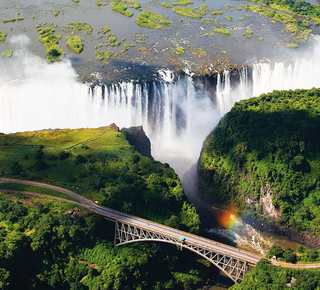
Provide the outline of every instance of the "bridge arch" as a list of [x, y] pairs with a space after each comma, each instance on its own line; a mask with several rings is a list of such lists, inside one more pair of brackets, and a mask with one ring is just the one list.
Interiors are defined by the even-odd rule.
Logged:
[[177, 245], [182, 248], [185, 248], [196, 253], [206, 259], [215, 266], [222, 271], [232, 280], [236, 283], [240, 283], [245, 276], [247, 271], [249, 270], [249, 266], [253, 266], [254, 265], [248, 262], [213, 250], [199, 245], [194, 245], [193, 243], [189, 243], [187, 240], [181, 241], [177, 238], [173, 237], [127, 223], [118, 221], [116, 221], [115, 229], [115, 233], [114, 244], [116, 246], [137, 242], [163, 242]]

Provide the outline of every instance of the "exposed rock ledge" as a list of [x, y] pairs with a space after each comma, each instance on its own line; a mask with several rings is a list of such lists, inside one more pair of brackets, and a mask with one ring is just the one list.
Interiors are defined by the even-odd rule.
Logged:
[[262, 206], [263, 214], [276, 220], [281, 216], [281, 211], [277, 210], [274, 205], [273, 202], [272, 195], [272, 191], [269, 184], [264, 185], [266, 186], [261, 186], [260, 191], [260, 197], [259, 201], [255, 200], [253, 200], [247, 197], [244, 202], [248, 205], [253, 206], [257, 209], [260, 206]]

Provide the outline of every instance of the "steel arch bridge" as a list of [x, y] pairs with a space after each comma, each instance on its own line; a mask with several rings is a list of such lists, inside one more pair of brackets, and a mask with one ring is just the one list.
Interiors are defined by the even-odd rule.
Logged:
[[223, 272], [232, 280], [236, 283], [242, 282], [249, 268], [255, 266], [255, 264], [239, 258], [218, 251], [202, 245], [197, 244], [193, 242], [189, 242], [188, 239], [182, 240], [176, 237], [143, 228], [129, 223], [113, 220], [115, 223], [115, 230], [114, 245], [118, 246], [130, 243], [142, 241], [147, 241], [164, 242], [176, 245], [181, 248], [185, 248], [196, 253], [209, 261]]

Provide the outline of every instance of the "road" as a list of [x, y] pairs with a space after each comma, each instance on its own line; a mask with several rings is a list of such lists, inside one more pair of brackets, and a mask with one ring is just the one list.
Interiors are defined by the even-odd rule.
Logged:
[[[245, 261], [255, 264], [264, 257], [233, 247], [182, 231], [169, 227], [141, 218], [127, 214], [108, 208], [96, 204], [90, 200], [83, 197], [69, 190], [59, 187], [47, 184], [24, 180], [20, 180], [0, 178], [0, 183], [10, 182], [11, 183], [17, 183], [41, 187], [50, 189], [67, 194], [80, 202], [82, 206], [86, 207], [93, 212], [101, 215], [109, 219], [127, 223], [161, 234], [177, 239], [182, 236], [190, 243], [202, 247]], [[296, 268], [319, 268], [320, 264], [290, 264], [276, 261], [272, 261], [273, 264], [278, 266]], [[45, 195], [48, 197], [54, 198], [56, 197]], [[40, 193], [35, 195], [41, 195]]]

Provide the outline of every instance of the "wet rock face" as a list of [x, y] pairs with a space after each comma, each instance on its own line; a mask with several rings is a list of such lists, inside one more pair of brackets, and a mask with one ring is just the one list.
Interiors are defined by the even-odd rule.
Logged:
[[261, 192], [259, 204], [261, 204], [263, 207], [263, 214], [273, 218], [276, 219], [277, 219], [281, 216], [281, 212], [276, 210], [275, 206], [273, 205], [271, 193], [271, 189], [268, 183], [266, 186], [262, 186], [260, 189], [260, 194]]
[[277, 210], [274, 205], [273, 202], [272, 195], [272, 191], [269, 184], [264, 185], [266, 186], [261, 186], [260, 189], [260, 196], [259, 200], [253, 200], [247, 197], [245, 198], [245, 202], [247, 205], [255, 207], [256, 209], [260, 206], [262, 206], [262, 213], [266, 216], [270, 217], [276, 220], [281, 217], [281, 211]]
[[131, 145], [136, 147], [140, 154], [149, 158], [153, 160], [153, 158], [151, 154], [151, 143], [149, 139], [146, 135], [144, 131], [142, 126], [135, 126], [133, 127], [128, 128], [124, 128], [120, 131], [125, 134], [127, 139], [130, 144]]

